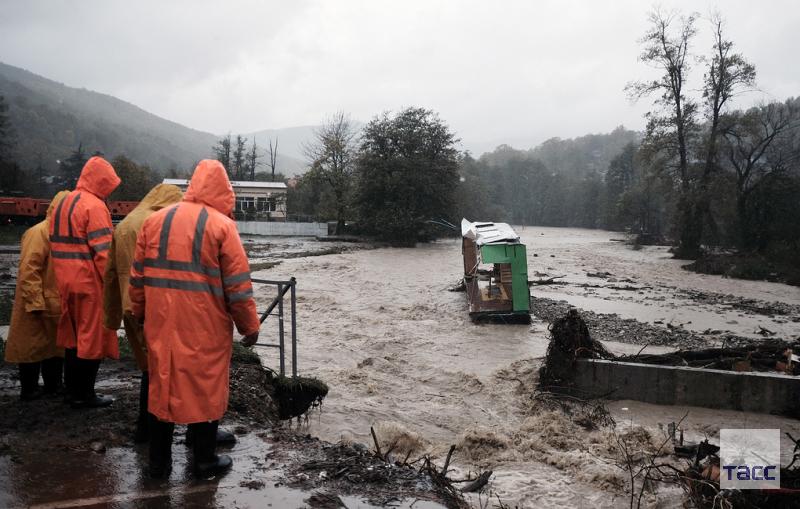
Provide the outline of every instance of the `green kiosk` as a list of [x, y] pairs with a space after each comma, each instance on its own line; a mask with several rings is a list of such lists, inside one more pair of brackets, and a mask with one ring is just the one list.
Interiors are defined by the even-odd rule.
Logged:
[[519, 323], [530, 323], [530, 297], [528, 284], [526, 247], [511, 226], [504, 223], [472, 222], [462, 218], [462, 249], [464, 264], [464, 279], [471, 318], [476, 321], [485, 320]]

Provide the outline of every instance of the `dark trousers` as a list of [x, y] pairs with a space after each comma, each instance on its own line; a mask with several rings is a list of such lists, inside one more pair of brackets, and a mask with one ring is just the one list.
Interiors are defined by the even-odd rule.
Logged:
[[84, 359], [77, 357], [77, 349], [65, 349], [65, 379], [66, 387], [73, 400], [79, 401], [93, 398], [95, 395], [94, 387], [101, 360]]
[[39, 387], [38, 383], [39, 379], [40, 373], [44, 383], [44, 389], [46, 393], [55, 393], [59, 391], [62, 385], [62, 377], [63, 359], [60, 357], [53, 357], [40, 362], [24, 363], [19, 363], [19, 375], [21, 386], [21, 395], [24, 397], [35, 393]]
[[[175, 423], [160, 421], [150, 413], [149, 431], [150, 435], [149, 460], [151, 466], [163, 468], [168, 467], [171, 463], [171, 449]], [[193, 442], [194, 464], [213, 463], [216, 459], [216, 435], [219, 421], [188, 424], [188, 432], [194, 436]]]
[[142, 438], [147, 436], [150, 419], [150, 416], [148, 412], [149, 376], [147, 371], [143, 371], [141, 377], [139, 399], [139, 408], [136, 426], [136, 432], [137, 436]]

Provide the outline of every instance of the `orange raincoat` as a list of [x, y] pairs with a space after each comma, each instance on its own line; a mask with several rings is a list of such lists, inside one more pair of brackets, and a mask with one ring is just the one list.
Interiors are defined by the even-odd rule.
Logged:
[[227, 408], [229, 392], [229, 375], [234, 323], [242, 336], [256, 333], [260, 326], [253, 297], [248, 261], [234, 221], [228, 217], [234, 208], [235, 197], [223, 165], [219, 161], [203, 160], [198, 164], [182, 202], [154, 213], [145, 221], [139, 234], [130, 279], [130, 298], [134, 316], [143, 320], [148, 352], [149, 376], [149, 412], [163, 421], [185, 424], [219, 420]]
[[183, 194], [177, 186], [166, 184], [157, 184], [142, 200], [137, 207], [122, 220], [115, 228], [104, 280], [104, 326], [115, 331], [123, 320], [127, 338], [130, 344], [139, 369], [147, 372], [147, 355], [141, 326], [131, 313], [131, 303], [129, 297], [129, 275], [136, 245], [137, 235], [145, 219], [158, 210], [181, 201]]
[[91, 157], [83, 168], [76, 187], [59, 205], [51, 222], [50, 229], [51, 254], [54, 263], [58, 288], [61, 298], [61, 316], [58, 326], [57, 345], [66, 348], [77, 348], [77, 357], [85, 359], [119, 358], [116, 331], [103, 327], [103, 278], [108, 257], [113, 229], [110, 214], [103, 200], [119, 185], [120, 181], [112, 166], [101, 157]]
[[60, 300], [56, 284], [48, 237], [49, 221], [54, 209], [69, 192], [61, 191], [53, 199], [48, 208], [45, 220], [28, 229], [23, 236], [21, 242], [21, 252], [14, 303], [5, 351], [5, 361], [13, 363], [32, 363], [63, 355], [63, 349], [56, 346], [56, 330], [60, 314]]

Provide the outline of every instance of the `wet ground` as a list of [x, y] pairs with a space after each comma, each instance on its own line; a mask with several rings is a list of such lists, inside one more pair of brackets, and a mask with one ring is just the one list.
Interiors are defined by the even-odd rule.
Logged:
[[[432, 453], [441, 463], [451, 444], [456, 445], [453, 478], [463, 478], [483, 469], [494, 470], [490, 495], [472, 499], [473, 505], [499, 506], [498, 498], [511, 507], [615, 507], [626, 503], [623, 472], [608, 459], [608, 430], [582, 431], [562, 415], [543, 411], [531, 403], [541, 358], [547, 349], [547, 324], [571, 305], [582, 308], [591, 333], [615, 353], [653, 352], [775, 337], [794, 338], [800, 335], [800, 288], [771, 283], [733, 280], [687, 272], [661, 247], [646, 247], [636, 252], [617, 240], [622, 235], [603, 231], [528, 227], [520, 230], [529, 252], [529, 280], [563, 275], [556, 284], [532, 287], [535, 316], [531, 325], [472, 324], [467, 317], [465, 294], [446, 291], [461, 277], [461, 252], [458, 240], [446, 240], [412, 249], [383, 248], [364, 250], [366, 246], [317, 242], [305, 239], [246, 239], [256, 277], [278, 279], [298, 278], [299, 374], [325, 379], [331, 390], [320, 411], [314, 411], [297, 430], [328, 441], [372, 445], [371, 425], [383, 447], [395, 443], [411, 460]], [[243, 450], [234, 475], [221, 480], [217, 489], [184, 481], [179, 467], [168, 484], [154, 489], [139, 486], [135, 467], [121, 480], [98, 480], [96, 494], [64, 495], [71, 499], [105, 496], [101, 487], [113, 485], [116, 495], [135, 498], [144, 492], [163, 502], [170, 497], [196, 497], [203, 506], [250, 506], [251, 487], [270, 488], [273, 472], [285, 483], [308, 490], [302, 475], [287, 462], [285, 470], [267, 462], [267, 473], [253, 484], [245, 472], [262, 467]], [[621, 429], [644, 429], [650, 442], [664, 435], [661, 429], [687, 415], [682, 425], [688, 439], [715, 438], [720, 427], [776, 427], [800, 436], [800, 422], [780, 417], [694, 408], [662, 407], [621, 400], [607, 405]], [[662, 507], [679, 507], [683, 501], [679, 490], [663, 490], [647, 500]], [[250, 436], [240, 447], [275, 447], [266, 439]], [[260, 310], [271, 300], [274, 289], [256, 289]], [[274, 336], [278, 324], [270, 317], [261, 332], [265, 338]], [[264, 364], [277, 368], [275, 350], [263, 350]], [[129, 451], [117, 460], [127, 465], [142, 455]], [[13, 473], [13, 460], [3, 454], [0, 467]], [[148, 503], [122, 500], [110, 504], [122, 507]], [[285, 499], [287, 504], [308, 504], [309, 491], [304, 499]], [[112, 445], [102, 460], [118, 454]], [[365, 506], [350, 498], [346, 507]], [[268, 457], [267, 448], [258, 455], [261, 462]], [[327, 491], [312, 503], [327, 500]], [[273, 496], [291, 496], [291, 489]]]

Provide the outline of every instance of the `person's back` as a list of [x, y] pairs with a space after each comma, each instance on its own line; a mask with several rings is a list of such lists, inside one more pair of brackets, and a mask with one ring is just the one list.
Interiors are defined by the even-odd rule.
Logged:
[[251, 345], [257, 339], [259, 323], [252, 294], [248, 262], [234, 221], [227, 216], [233, 209], [234, 195], [223, 166], [217, 161], [204, 160], [198, 166], [183, 201], [154, 213], [144, 222], [138, 237], [135, 257], [131, 268], [130, 293], [133, 315], [144, 320], [144, 334], [147, 342], [150, 383], [148, 410], [157, 420], [151, 428], [151, 475], [162, 476], [169, 463], [168, 451], [172, 438], [171, 423], [190, 424], [197, 428], [195, 443], [195, 468], [201, 475], [219, 470], [219, 459], [213, 452], [217, 424], [227, 408], [229, 367], [231, 355], [233, 323]]
[[46, 219], [28, 229], [21, 239], [20, 259], [14, 303], [5, 350], [5, 361], [19, 364], [21, 399], [35, 399], [38, 395], [38, 377], [41, 369], [45, 393], [54, 394], [61, 389], [63, 349], [56, 346], [56, 329], [60, 314], [60, 299], [56, 285], [53, 261], [50, 255], [49, 224], [54, 210], [69, 191], [61, 191], [55, 196], [47, 210]]
[[112, 399], [99, 397], [94, 392], [94, 384], [100, 362], [104, 357], [119, 358], [116, 331], [103, 327], [102, 304], [102, 286], [113, 229], [110, 214], [103, 200], [121, 183], [112, 166], [101, 157], [92, 157], [83, 168], [76, 187], [59, 205], [50, 223], [50, 236], [51, 250], [62, 309], [57, 335], [57, 344], [65, 349], [68, 388], [71, 394], [73, 406], [104, 406], [111, 403]]
[[138, 443], [147, 441], [147, 430], [148, 426], [147, 407], [148, 379], [147, 356], [142, 329], [132, 314], [129, 296], [129, 277], [138, 234], [145, 220], [153, 213], [181, 201], [183, 194], [177, 186], [166, 184], [158, 184], [146, 194], [134, 210], [129, 213], [116, 227], [114, 231], [104, 281], [103, 303], [104, 307], [104, 326], [115, 331], [122, 321], [124, 325], [126, 338], [129, 343], [137, 365], [142, 373], [140, 392], [139, 410], [134, 437], [134, 441]]

